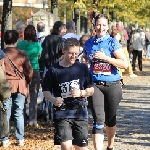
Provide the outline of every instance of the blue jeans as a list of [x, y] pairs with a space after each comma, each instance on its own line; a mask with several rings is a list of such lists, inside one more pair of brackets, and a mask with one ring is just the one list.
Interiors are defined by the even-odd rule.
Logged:
[[150, 43], [148, 46], [147, 44], [146, 54], [146, 58], [150, 58]]
[[33, 70], [33, 75], [31, 84], [29, 86], [30, 97], [29, 110], [29, 125], [35, 125], [36, 127], [37, 123], [37, 99], [40, 86], [40, 75], [39, 71]]
[[[9, 128], [9, 122], [11, 114], [11, 110], [13, 106], [14, 119], [15, 131], [17, 141], [18, 140], [23, 140], [24, 138], [24, 117], [23, 113], [25, 100], [25, 96], [20, 93], [13, 93], [9, 99], [4, 103], [4, 107], [7, 111], [8, 126]], [[5, 137], [1, 140], [4, 141], [8, 140], [8, 137]]]

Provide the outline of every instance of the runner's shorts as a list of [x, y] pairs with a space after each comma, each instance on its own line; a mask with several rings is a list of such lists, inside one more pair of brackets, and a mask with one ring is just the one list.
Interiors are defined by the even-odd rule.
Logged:
[[88, 144], [88, 119], [54, 119], [55, 134], [54, 137], [54, 145], [59, 145], [62, 143], [60, 142], [65, 142], [69, 140], [72, 140], [72, 144], [75, 145], [79, 146], [80, 147], [86, 147]]

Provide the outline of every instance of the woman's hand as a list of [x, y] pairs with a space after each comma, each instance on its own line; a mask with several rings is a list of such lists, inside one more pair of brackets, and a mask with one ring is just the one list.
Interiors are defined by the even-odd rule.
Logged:
[[94, 54], [94, 58], [99, 59], [106, 60], [107, 56], [105, 54], [103, 50], [99, 51], [96, 51]]

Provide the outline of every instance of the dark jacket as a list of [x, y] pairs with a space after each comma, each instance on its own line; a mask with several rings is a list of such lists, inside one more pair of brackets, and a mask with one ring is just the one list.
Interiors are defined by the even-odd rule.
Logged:
[[55, 63], [59, 61], [57, 60], [62, 56], [63, 40], [61, 36], [59, 35], [50, 35], [46, 36], [42, 44], [42, 46], [43, 50], [41, 55], [40, 62], [44, 64], [43, 65], [47, 68], [48, 68]]

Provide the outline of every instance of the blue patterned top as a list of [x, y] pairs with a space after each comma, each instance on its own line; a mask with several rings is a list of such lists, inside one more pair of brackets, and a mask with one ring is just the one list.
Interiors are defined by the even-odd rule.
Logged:
[[105, 81], [110, 82], [117, 81], [121, 79], [121, 77], [119, 73], [118, 67], [116, 67], [104, 61], [99, 59], [93, 58], [93, 53], [94, 55], [95, 51], [99, 51], [103, 50], [106, 55], [112, 58], [116, 58], [115, 57], [113, 53], [113, 52], [117, 50], [122, 50], [122, 47], [120, 43], [114, 38], [110, 37], [109, 33], [108, 35], [107, 33], [106, 36], [102, 38], [99, 38], [96, 36], [92, 38], [91, 38], [85, 42], [84, 47], [84, 53], [86, 54], [90, 64], [90, 70], [92, 74], [93, 78], [93, 81]]

